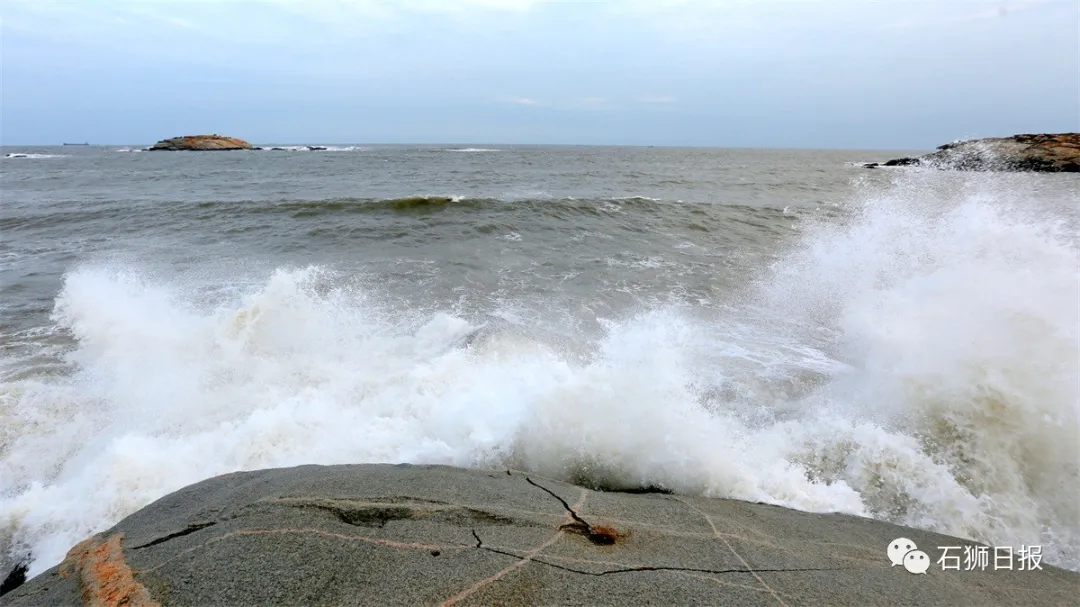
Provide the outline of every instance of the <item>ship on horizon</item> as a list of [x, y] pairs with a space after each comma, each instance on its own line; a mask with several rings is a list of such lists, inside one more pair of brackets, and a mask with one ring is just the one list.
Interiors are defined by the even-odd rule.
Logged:
[[61, 145], [66, 146], [88, 146], [91, 144], [87, 143], [64, 143]]

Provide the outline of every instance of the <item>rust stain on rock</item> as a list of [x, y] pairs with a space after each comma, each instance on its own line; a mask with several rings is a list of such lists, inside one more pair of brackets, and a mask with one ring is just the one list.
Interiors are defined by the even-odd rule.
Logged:
[[78, 574], [84, 603], [90, 607], [160, 607], [160, 603], [153, 600], [146, 588], [136, 581], [132, 570], [125, 560], [122, 545], [123, 533], [119, 533], [103, 539], [99, 534], [79, 543], [70, 550], [60, 567], [60, 574], [63, 578]]
[[620, 542], [629, 536], [629, 532], [621, 532], [612, 527], [606, 526], [593, 526], [576, 521], [561, 526], [559, 530], [575, 533], [584, 537], [594, 544], [602, 546], [609, 546]]

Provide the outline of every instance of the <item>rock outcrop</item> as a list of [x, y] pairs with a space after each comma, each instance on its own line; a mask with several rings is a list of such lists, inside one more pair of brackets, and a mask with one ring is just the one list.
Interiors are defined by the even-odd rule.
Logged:
[[214, 135], [192, 135], [161, 140], [147, 150], [151, 151], [212, 151], [256, 149], [249, 143], [241, 139]]
[[521, 472], [401, 465], [304, 466], [229, 474], [195, 484], [165, 497], [73, 547], [63, 562], [15, 588], [2, 600], [13, 607], [33, 605], [442, 605], [677, 605], [682, 604], [737, 605], [1055, 605], [1074, 604], [1080, 574], [1041, 564], [1041, 569], [985, 570], [943, 570], [934, 562], [924, 575], [891, 564], [888, 549], [900, 537], [936, 561], [943, 546], [976, 546], [973, 542], [847, 515], [805, 513], [762, 504], [664, 494], [599, 492]]
[[879, 165], [875, 163], [866, 166], [870, 168], [878, 166], [924, 166], [938, 169], [972, 171], [1024, 171], [1047, 172], [1080, 172], [1080, 133], [1063, 133], [1059, 134], [1023, 134], [1000, 138], [988, 138], [954, 142], [940, 146], [936, 152], [915, 158], [901, 158], [888, 161]]

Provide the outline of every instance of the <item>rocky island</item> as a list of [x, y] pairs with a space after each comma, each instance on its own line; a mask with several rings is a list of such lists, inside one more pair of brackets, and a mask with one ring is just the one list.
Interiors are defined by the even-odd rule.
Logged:
[[191, 135], [161, 140], [147, 150], [149, 151], [215, 151], [234, 150], [257, 149], [249, 143], [241, 139], [214, 134], [212, 135]]
[[1044, 564], [1026, 571], [1021, 560], [1004, 567], [945, 570], [937, 562], [943, 547], [975, 547], [974, 542], [848, 515], [804, 513], [766, 504], [648, 492], [598, 491], [519, 471], [381, 464], [377, 465], [304, 466], [227, 474], [186, 487], [159, 500], [71, 548], [61, 563], [27, 580], [12, 580], [0, 602], [13, 607], [35, 605], [126, 605], [130, 607], [177, 605], [679, 605], [683, 604], [796, 606], [801, 605], [1074, 605], [1080, 574]]
[[987, 138], [953, 142], [938, 147], [936, 152], [921, 156], [895, 159], [882, 163], [872, 163], [865, 165], [868, 169], [880, 166], [919, 166], [947, 170], [982, 171], [1080, 172], [1080, 133], [1061, 133], [1057, 134], [1022, 134], [999, 138]]

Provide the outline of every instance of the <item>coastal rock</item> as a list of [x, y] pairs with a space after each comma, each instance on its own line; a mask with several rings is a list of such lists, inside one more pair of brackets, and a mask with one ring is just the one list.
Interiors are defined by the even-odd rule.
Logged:
[[214, 134], [215, 135], [192, 135], [161, 140], [153, 146], [147, 151], [209, 151], [253, 149], [253, 145], [239, 138], [226, 137]]
[[1080, 172], [1080, 133], [1063, 133], [1059, 134], [1022, 134], [1000, 138], [987, 138], [953, 142], [937, 147], [938, 151], [916, 158], [903, 158], [886, 161], [882, 166], [921, 166], [947, 170], [982, 171]]
[[882, 166], [894, 167], [895, 166], [906, 166], [917, 165], [921, 162], [918, 158], [904, 157], [905, 158], [893, 159], [882, 163]]
[[197, 483], [165, 497], [73, 547], [63, 562], [13, 589], [3, 600], [12, 607], [34, 605], [479, 605], [504, 604], [617, 605], [727, 604], [750, 605], [961, 605], [1072, 604], [1080, 574], [1041, 564], [1041, 570], [998, 570], [944, 571], [934, 563], [924, 576], [891, 564], [886, 550], [898, 538], [905, 538], [935, 560], [944, 546], [975, 546], [972, 542], [848, 515], [804, 513], [762, 504], [655, 493], [600, 492], [521, 472], [404, 465], [306, 466], [229, 474]]

